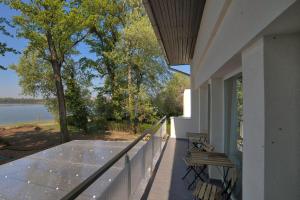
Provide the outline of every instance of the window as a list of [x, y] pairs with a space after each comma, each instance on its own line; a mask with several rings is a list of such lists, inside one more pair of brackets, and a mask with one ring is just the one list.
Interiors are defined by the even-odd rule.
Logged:
[[243, 149], [243, 85], [242, 74], [239, 74], [224, 81], [225, 87], [224, 99], [225, 111], [225, 151], [228, 156], [235, 164], [237, 168], [238, 177], [238, 181], [233, 195], [237, 199], [241, 199], [242, 191], [242, 159], [243, 153], [242, 155]]
[[236, 91], [237, 105], [237, 133], [238, 137], [237, 138], [237, 149], [242, 152], [243, 146], [243, 90], [242, 86], [243, 86], [242, 76], [240, 76], [235, 79], [236, 84], [235, 82], [236, 88], [235, 86]]

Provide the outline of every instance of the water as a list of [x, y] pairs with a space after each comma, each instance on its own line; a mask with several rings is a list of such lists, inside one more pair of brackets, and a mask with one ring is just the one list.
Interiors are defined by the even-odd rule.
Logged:
[[47, 108], [45, 105], [39, 104], [0, 104], [0, 125], [7, 124], [12, 124], [18, 122], [26, 122], [35, 121], [52, 120], [53, 118], [52, 114], [48, 112]]

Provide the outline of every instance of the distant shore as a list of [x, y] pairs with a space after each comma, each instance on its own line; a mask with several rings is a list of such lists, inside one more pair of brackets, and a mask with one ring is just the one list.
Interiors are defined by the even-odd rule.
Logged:
[[5, 98], [0, 98], [0, 104], [43, 104], [46, 102], [42, 99], [26, 98], [17, 98], [3, 97]]

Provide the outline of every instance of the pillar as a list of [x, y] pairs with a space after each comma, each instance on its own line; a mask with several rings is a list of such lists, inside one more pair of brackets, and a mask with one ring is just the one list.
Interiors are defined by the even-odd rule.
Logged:
[[242, 52], [243, 77], [244, 95], [244, 137], [243, 160], [243, 200], [275, 200], [286, 199], [293, 200], [300, 199], [300, 108], [300, 34], [291, 34], [289, 35], [280, 35], [268, 36], [260, 39]]

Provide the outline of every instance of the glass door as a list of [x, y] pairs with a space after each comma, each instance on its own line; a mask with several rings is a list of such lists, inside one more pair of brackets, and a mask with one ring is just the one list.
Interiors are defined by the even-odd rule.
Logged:
[[225, 80], [225, 136], [225, 152], [229, 157], [235, 164], [237, 169], [238, 177], [238, 182], [234, 194], [235, 199], [242, 199], [242, 167], [243, 145], [243, 91], [242, 86], [243, 82], [241, 73], [238, 75], [233, 77]]

